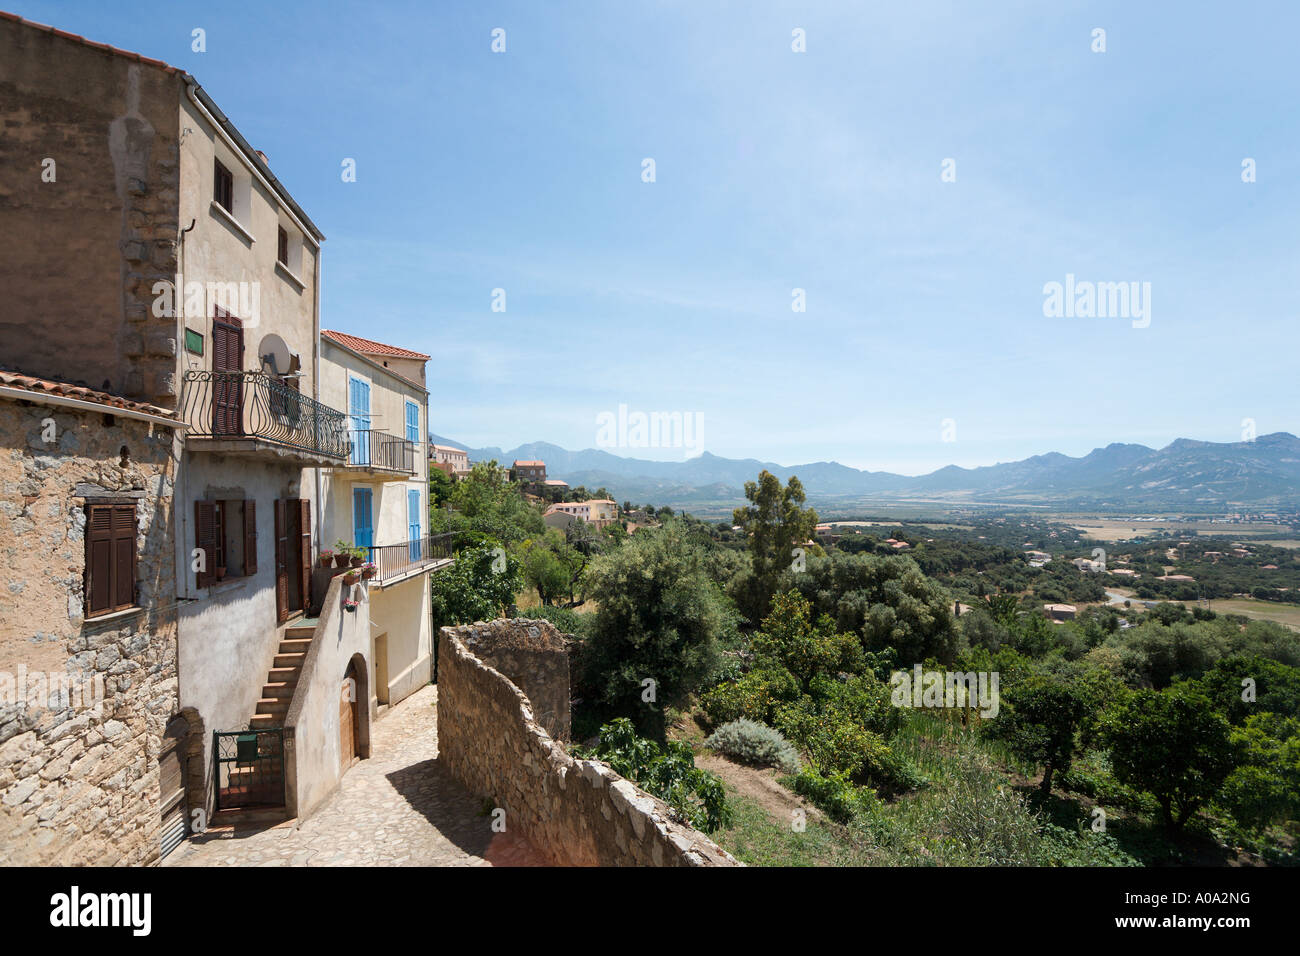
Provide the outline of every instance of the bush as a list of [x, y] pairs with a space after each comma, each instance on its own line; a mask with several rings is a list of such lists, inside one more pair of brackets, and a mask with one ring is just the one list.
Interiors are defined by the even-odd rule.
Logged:
[[571, 748], [572, 755], [580, 759], [596, 759], [608, 763], [614, 771], [668, 804], [680, 820], [695, 828], [711, 833], [730, 824], [733, 814], [726, 802], [724, 785], [717, 776], [694, 766], [694, 758], [689, 747], [679, 742], [671, 742], [662, 748], [653, 741], [638, 736], [631, 721], [626, 718], [619, 718], [601, 727], [598, 745], [590, 750], [578, 747]]
[[848, 823], [857, 816], [875, 805], [875, 796], [870, 790], [853, 786], [846, 773], [835, 773], [825, 777], [810, 769], [805, 769], [793, 779], [793, 788], [796, 793], [806, 798], [833, 820], [840, 823]]
[[763, 724], [742, 718], [725, 723], [707, 739], [706, 746], [726, 755], [744, 762], [776, 767], [786, 773], [797, 773], [800, 768], [799, 758], [795, 749], [778, 731]]
[[531, 618], [548, 620], [560, 631], [567, 634], [581, 634], [583, 626], [584, 615], [579, 615], [571, 609], [555, 606], [541, 606], [530, 609], [527, 613]]

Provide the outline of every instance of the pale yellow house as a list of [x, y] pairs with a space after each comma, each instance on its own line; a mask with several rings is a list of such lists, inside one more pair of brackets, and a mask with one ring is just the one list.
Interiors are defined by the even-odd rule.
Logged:
[[428, 392], [424, 386], [424, 364], [430, 356], [341, 332], [326, 330], [321, 332], [321, 390], [324, 401], [348, 410], [350, 445], [348, 460], [327, 470], [322, 484], [323, 546], [332, 548], [337, 540], [367, 549], [367, 557], [376, 565], [375, 576], [366, 583], [370, 601], [371, 659], [374, 663], [371, 690], [379, 713], [431, 681], [433, 656], [429, 572], [450, 565], [449, 535], [429, 535], [428, 462]]
[[618, 516], [617, 504], [609, 499], [595, 499], [581, 502], [562, 502], [551, 505], [544, 514], [547, 516], [557, 514], [570, 515], [601, 528], [616, 520]]

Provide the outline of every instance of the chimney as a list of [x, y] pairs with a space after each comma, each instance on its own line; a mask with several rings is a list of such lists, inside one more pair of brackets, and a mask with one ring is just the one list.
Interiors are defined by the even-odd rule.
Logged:
[[269, 167], [269, 161], [265, 153], [260, 150], [255, 150], [257, 156], [261, 159], [263, 163]]

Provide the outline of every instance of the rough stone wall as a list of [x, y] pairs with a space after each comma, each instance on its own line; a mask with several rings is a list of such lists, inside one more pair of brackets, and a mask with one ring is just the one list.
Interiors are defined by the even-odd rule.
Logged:
[[462, 639], [468, 649], [484, 663], [498, 671], [520, 689], [528, 699], [538, 724], [555, 740], [566, 743], [570, 740], [571, 720], [570, 691], [570, 665], [567, 642], [553, 625], [544, 620], [496, 622], [462, 628]]
[[[505, 812], [505, 828], [518, 827], [538, 850], [560, 866], [736, 866], [737, 861], [701, 833], [672, 821], [669, 806], [645, 793], [601, 762], [572, 758], [536, 720], [530, 700], [509, 678], [482, 658], [496, 658], [503, 666], [538, 665], [547, 654], [553, 657], [544, 670], [557, 680], [561, 670], [567, 696], [567, 660], [562, 639], [548, 621], [503, 620], [441, 629], [438, 707], [439, 761], [472, 792], [490, 799]], [[524, 678], [539, 688], [541, 673]], [[516, 653], [521, 646], [530, 652], [527, 658]]]
[[[167, 720], [178, 711], [177, 693], [174, 556], [170, 524], [175, 465], [173, 433], [169, 428], [118, 417], [109, 425], [103, 415], [0, 399], [0, 864], [145, 864], [159, 856], [158, 754]], [[138, 603], [155, 611], [128, 612], [105, 621], [84, 619], [85, 498], [134, 500], [137, 505]], [[80, 702], [50, 699], [48, 674], [76, 681], [86, 693]], [[44, 420], [54, 420], [56, 440], [46, 444]], [[95, 679], [102, 681], [102, 701], [95, 707]]]
[[183, 85], [176, 71], [106, 52], [30, 25], [0, 18], [0, 222], [0, 288], [5, 289], [5, 307], [0, 310], [0, 362], [28, 374], [75, 383], [168, 407], [176, 405], [177, 319], [153, 316], [154, 283], [176, 278], [179, 196], [178, 105]]

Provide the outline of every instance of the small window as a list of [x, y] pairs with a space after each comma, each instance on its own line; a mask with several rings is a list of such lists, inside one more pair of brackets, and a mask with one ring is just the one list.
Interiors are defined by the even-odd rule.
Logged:
[[86, 508], [87, 527], [85, 537], [85, 593], [87, 617], [121, 610], [135, 606], [136, 572], [136, 507], [134, 502], [123, 503], [89, 504]]
[[257, 539], [255, 501], [237, 500], [195, 501], [196, 545], [204, 554], [204, 568], [197, 573], [197, 586], [201, 588], [213, 585], [224, 579], [251, 575], [257, 572]]
[[288, 265], [288, 259], [289, 239], [288, 234], [283, 227], [278, 227], [277, 259], [283, 265]]
[[220, 161], [214, 159], [215, 168], [214, 175], [214, 201], [228, 212], [233, 215], [233, 175]]

